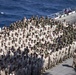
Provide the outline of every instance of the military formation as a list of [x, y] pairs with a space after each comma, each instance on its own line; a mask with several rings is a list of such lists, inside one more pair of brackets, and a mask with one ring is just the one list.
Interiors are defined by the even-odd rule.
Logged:
[[5, 26], [0, 29], [0, 75], [40, 75], [48, 69], [49, 69], [60, 63], [68, 58], [72, 57], [76, 48], [76, 24], [70, 25], [70, 24], [65, 22], [61, 23], [60, 21], [56, 21], [53, 19], [46, 17], [41, 17], [39, 18], [38, 16], [34, 17], [34, 16], [29, 19], [27, 19], [24, 17], [23, 19], [11, 24], [9, 27], [5, 27]]

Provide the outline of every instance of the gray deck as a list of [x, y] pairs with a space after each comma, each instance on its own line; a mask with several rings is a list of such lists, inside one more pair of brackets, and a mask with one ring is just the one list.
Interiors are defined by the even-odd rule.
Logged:
[[68, 16], [57, 19], [57, 20], [64, 21], [65, 18], [66, 22], [72, 23], [76, 22], [76, 13], [69, 15]]
[[49, 70], [48, 69], [44, 75], [76, 75], [76, 69], [75, 71], [72, 67], [72, 58], [71, 58], [67, 60], [53, 68]]

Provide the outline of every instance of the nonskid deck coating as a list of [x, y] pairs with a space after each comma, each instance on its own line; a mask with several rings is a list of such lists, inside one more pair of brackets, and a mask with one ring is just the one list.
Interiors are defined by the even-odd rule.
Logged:
[[74, 14], [68, 15], [65, 17], [63, 17], [55, 20], [65, 21], [64, 20], [65, 18], [66, 22], [72, 23], [76, 22], [76, 13], [72, 13]]
[[71, 58], [65, 61], [62, 61], [64, 62], [60, 64], [53, 68], [46, 71], [44, 75], [76, 75], [76, 70], [73, 69], [72, 66], [73, 59]]

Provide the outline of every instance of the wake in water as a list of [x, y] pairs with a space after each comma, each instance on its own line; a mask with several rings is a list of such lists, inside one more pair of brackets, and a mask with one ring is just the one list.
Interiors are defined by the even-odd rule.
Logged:
[[0, 12], [1, 15], [5, 14], [3, 13], [5, 12]]

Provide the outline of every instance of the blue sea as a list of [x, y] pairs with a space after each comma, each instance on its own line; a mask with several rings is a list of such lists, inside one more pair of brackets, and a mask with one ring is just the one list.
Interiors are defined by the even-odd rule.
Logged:
[[32, 15], [37, 16], [35, 15], [42, 16], [46, 16], [60, 11], [66, 8], [70, 8], [68, 7], [72, 8], [76, 8], [76, 0], [0, 0], [0, 27], [4, 26], [8, 26], [12, 23], [18, 20], [21, 20], [25, 15], [26, 18], [30, 18]]

